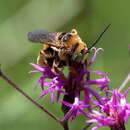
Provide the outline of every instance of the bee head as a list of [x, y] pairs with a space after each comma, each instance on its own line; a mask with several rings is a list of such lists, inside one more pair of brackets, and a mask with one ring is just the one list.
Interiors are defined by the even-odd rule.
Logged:
[[67, 47], [71, 47], [72, 45], [76, 44], [81, 41], [81, 40], [77, 33], [76, 29], [72, 29], [71, 31], [66, 33], [66, 32], [59, 33], [61, 34], [59, 35], [58, 40], [59, 40], [64, 43]]
[[70, 32], [66, 33], [62, 33], [59, 35], [59, 39], [62, 43], [63, 42], [64, 45], [68, 48], [72, 48], [76, 45], [78, 44], [76, 51], [77, 52], [81, 52], [81, 50], [83, 50], [86, 46], [86, 45], [81, 39], [78, 34], [76, 29], [72, 29]]

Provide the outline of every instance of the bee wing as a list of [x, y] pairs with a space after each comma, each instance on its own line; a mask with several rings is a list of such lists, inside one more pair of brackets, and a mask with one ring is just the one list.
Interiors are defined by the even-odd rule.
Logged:
[[37, 31], [30, 32], [27, 34], [28, 40], [32, 41], [33, 42], [39, 43], [50, 44], [50, 45], [56, 42], [56, 33], [54, 32], [48, 32], [44, 30], [35, 30]]

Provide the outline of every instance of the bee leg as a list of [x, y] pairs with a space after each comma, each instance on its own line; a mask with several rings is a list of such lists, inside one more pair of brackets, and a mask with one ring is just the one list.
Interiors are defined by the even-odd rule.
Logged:
[[57, 74], [63, 74], [59, 67], [57, 66], [59, 66], [59, 62], [58, 61], [60, 60], [56, 59], [53, 61], [52, 70], [51, 68], [52, 72], [54, 72], [55, 74], [59, 73]]

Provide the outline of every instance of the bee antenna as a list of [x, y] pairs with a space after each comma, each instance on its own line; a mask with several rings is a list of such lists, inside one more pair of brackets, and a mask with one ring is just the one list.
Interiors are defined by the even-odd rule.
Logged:
[[101, 31], [101, 33], [94, 42], [88, 49], [88, 51], [97, 44], [100, 39], [101, 39], [103, 35], [108, 29], [111, 25], [110, 23], [103, 31], [102, 33]]

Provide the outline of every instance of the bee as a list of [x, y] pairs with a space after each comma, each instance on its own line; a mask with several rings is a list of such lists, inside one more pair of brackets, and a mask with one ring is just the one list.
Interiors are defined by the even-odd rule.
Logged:
[[31, 32], [28, 33], [28, 40], [29, 40], [36, 43], [42, 43], [43, 45], [43, 46], [37, 58], [37, 64], [45, 67], [60, 68], [61, 68], [66, 65], [69, 65], [70, 67], [70, 62], [73, 58], [79, 54], [83, 54], [83, 55], [89, 52], [89, 51], [100, 39], [106, 30], [109, 28], [110, 25], [110, 23], [98, 37], [92, 45], [88, 48], [86, 43], [82, 41], [82, 40], [78, 34], [76, 29], [73, 29], [69, 32], [50, 32], [43, 30], [38, 30]]
[[28, 35], [28, 39], [33, 42], [38, 43], [42, 43], [43, 45], [43, 47], [40, 52], [37, 58], [37, 64], [46, 67], [53, 67], [60, 68], [70, 63], [69, 62], [69, 61], [72, 57], [73, 56], [87, 50], [87, 46], [85, 42], [82, 41], [77, 32], [76, 29], [73, 29], [69, 32], [49, 32], [42, 30], [37, 30], [33, 32], [29, 32]]

